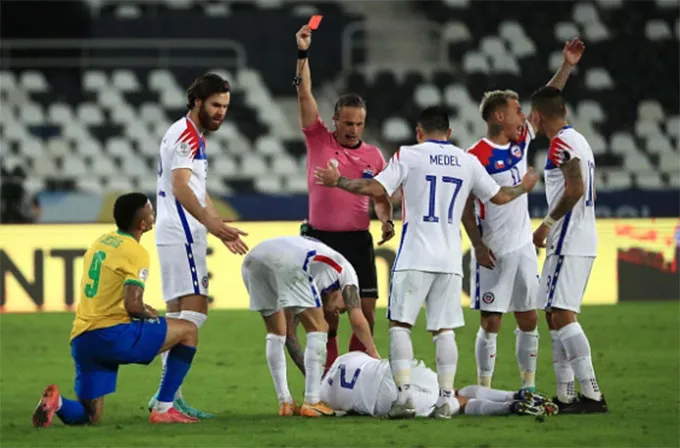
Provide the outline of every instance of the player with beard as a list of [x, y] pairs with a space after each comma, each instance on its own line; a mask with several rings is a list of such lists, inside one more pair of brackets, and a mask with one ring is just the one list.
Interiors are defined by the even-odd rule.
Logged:
[[[248, 249], [240, 237], [247, 234], [236, 228], [228, 226], [218, 214], [206, 189], [207, 157], [204, 133], [216, 131], [224, 120], [230, 101], [230, 86], [228, 82], [216, 74], [206, 74], [196, 79], [188, 89], [187, 94], [189, 113], [170, 126], [161, 143], [158, 176], [156, 242], [160, 264], [163, 297], [166, 302], [166, 318], [183, 319], [194, 323], [199, 330], [207, 319], [208, 303], [207, 236], [208, 231], [221, 240], [232, 253], [244, 255]], [[192, 417], [209, 418], [213, 416], [190, 407], [184, 400], [178, 388], [173, 407]], [[157, 400], [158, 392], [150, 401], [149, 408], [153, 409]], [[162, 353], [163, 374], [166, 366], [167, 353]]]

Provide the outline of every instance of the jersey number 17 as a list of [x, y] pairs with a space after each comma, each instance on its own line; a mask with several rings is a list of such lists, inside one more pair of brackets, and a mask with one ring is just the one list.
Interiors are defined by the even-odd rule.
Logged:
[[[435, 209], [437, 202], [436, 198], [437, 188], [437, 176], [431, 175], [426, 175], [425, 178], [429, 185], [428, 215], [423, 216], [423, 221], [428, 222], [435, 223], [439, 222], [439, 217], [435, 215]], [[442, 176], [440, 180], [444, 183], [454, 184], [454, 187], [448, 209], [448, 213], [447, 220], [449, 224], [453, 224], [453, 212], [456, 199], [462, 185], [463, 181], [462, 179], [446, 176]]]

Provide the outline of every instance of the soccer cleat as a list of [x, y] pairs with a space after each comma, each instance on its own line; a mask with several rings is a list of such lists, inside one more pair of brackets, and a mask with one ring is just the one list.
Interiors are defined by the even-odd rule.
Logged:
[[54, 416], [58, 409], [59, 405], [60, 392], [57, 385], [52, 384], [46, 387], [38, 404], [34, 411], [32, 419], [34, 427], [39, 428], [46, 428], [50, 426]]
[[335, 416], [335, 411], [326, 404], [322, 402], [319, 402], [315, 404], [311, 404], [305, 401], [300, 408], [300, 415], [303, 417], [328, 417]]
[[548, 416], [552, 416], [557, 415], [560, 411], [560, 409], [558, 405], [547, 399], [542, 404], [544, 411], [544, 415]]
[[[400, 403], [396, 399], [387, 415], [388, 419], [404, 419], [411, 418], [415, 417], [416, 411], [410, 399], [404, 403]], [[432, 414], [433, 416], [436, 411], [436, 408]]]
[[524, 388], [515, 392], [514, 399], [521, 401], [527, 401], [537, 406], [541, 406], [545, 403], [550, 401], [548, 398], [531, 390], [528, 388]]
[[149, 401], [147, 406], [150, 413], [151, 412], [152, 412], [156, 405], [158, 398], [158, 392], [156, 392]]
[[562, 411], [566, 408], [572, 405], [576, 400], [569, 402], [564, 402], [560, 401], [558, 397], [554, 396], [551, 401], [553, 403], [558, 406], [559, 410]]
[[581, 414], [604, 413], [608, 413], [608, 407], [603, 394], [599, 401], [594, 400], [579, 394], [578, 399], [575, 401], [560, 409], [561, 414]]
[[183, 398], [179, 398], [174, 401], [173, 406], [183, 413], [191, 417], [202, 419], [210, 419], [214, 418], [214, 415], [194, 408], [187, 404]]
[[539, 405], [536, 405], [529, 401], [514, 401], [511, 406], [511, 413], [518, 415], [541, 416], [545, 415], [543, 406]]
[[278, 416], [292, 416], [300, 413], [299, 412], [299, 411], [294, 403], [283, 402], [280, 405]]
[[182, 413], [173, 407], [165, 412], [160, 412], [154, 409], [151, 412], [149, 419], [150, 423], [154, 424], [175, 423], [194, 423], [199, 421], [199, 419], [186, 415]]

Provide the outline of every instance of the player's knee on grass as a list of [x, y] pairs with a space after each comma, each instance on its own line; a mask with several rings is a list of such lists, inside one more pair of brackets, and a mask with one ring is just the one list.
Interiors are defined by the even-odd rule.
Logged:
[[96, 399], [86, 400], [83, 399], [79, 400], [85, 409], [89, 418], [89, 423], [93, 425], [99, 424], [103, 415], [103, 407], [104, 401], [102, 397]]
[[537, 326], [537, 322], [538, 318], [536, 311], [532, 310], [533, 311], [520, 312], [516, 312], [515, 315], [516, 321], [518, 326], [521, 331], [528, 332], [535, 330]]
[[495, 312], [491, 312], [481, 311], [481, 326], [486, 332], [493, 333], [498, 333], [501, 326], [502, 314]]

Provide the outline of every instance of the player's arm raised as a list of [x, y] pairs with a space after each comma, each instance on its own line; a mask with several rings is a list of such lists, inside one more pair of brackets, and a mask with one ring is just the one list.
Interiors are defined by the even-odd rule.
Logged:
[[313, 124], [318, 118], [318, 107], [312, 92], [311, 73], [308, 58], [308, 53], [311, 43], [311, 37], [312, 31], [308, 25], [303, 25], [296, 34], [298, 53], [295, 81], [300, 110], [300, 123], [302, 128], [306, 128]]
[[534, 233], [533, 238], [534, 244], [538, 247], [545, 247], [545, 242], [551, 227], [559, 220], [565, 216], [576, 204], [584, 194], [585, 188], [579, 160], [574, 158], [560, 165], [562, 171], [565, 179], [565, 188], [564, 193], [555, 206], [549, 213]]
[[462, 217], [462, 221], [468, 236], [475, 252], [475, 257], [478, 264], [488, 269], [493, 269], [495, 266], [495, 256], [491, 250], [483, 243], [481, 234], [477, 225], [477, 221], [474, 210], [474, 202], [476, 198], [474, 195], [470, 195], [466, 203]]
[[346, 285], [342, 290], [342, 296], [352, 328], [353, 333], [366, 348], [366, 353], [370, 356], [376, 358], [380, 357], [372, 337], [370, 327], [365, 317], [361, 308], [361, 301], [357, 286], [353, 285]]
[[304, 355], [304, 351], [300, 344], [297, 335], [297, 326], [299, 322], [299, 319], [292, 310], [285, 309], [284, 313], [286, 320], [287, 331], [285, 344], [290, 357], [301, 372], [305, 376]]

